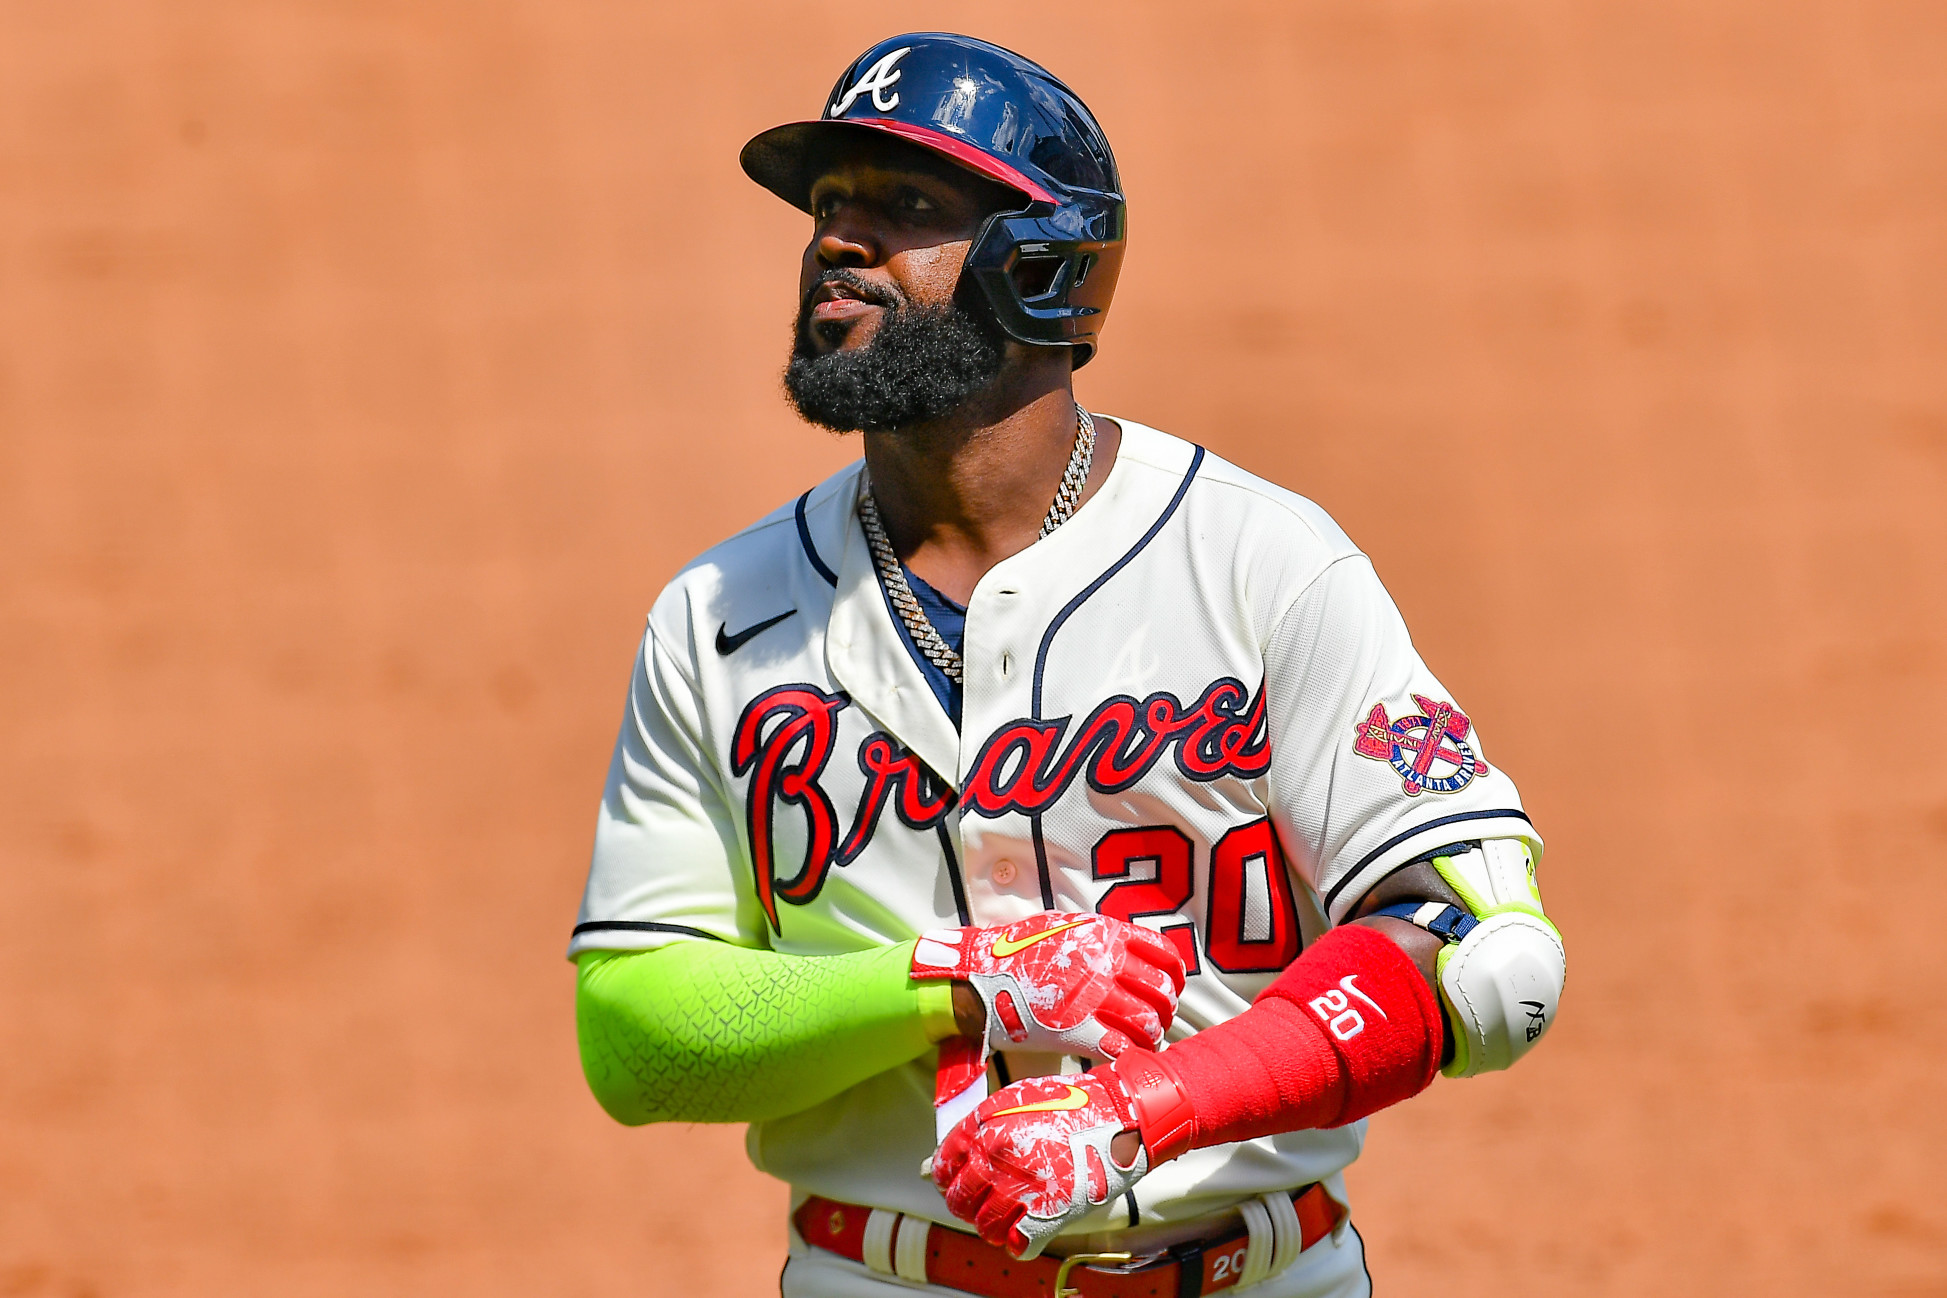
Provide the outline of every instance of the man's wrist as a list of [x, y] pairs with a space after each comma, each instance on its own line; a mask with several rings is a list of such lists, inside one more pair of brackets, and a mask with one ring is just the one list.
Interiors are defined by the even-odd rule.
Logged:
[[916, 980], [913, 984], [923, 1029], [929, 1041], [935, 1043], [954, 1037], [965, 1037], [978, 1040], [985, 1036], [986, 1010], [980, 997], [971, 984], [961, 981]]
[[987, 1011], [983, 1000], [971, 984], [963, 981], [956, 980], [951, 983], [952, 1009], [959, 1034], [976, 1040], [985, 1038], [987, 1022]]

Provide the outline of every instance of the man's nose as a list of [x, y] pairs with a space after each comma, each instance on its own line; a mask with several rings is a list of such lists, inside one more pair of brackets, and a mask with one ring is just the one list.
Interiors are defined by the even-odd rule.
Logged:
[[815, 255], [821, 269], [842, 267], [859, 268], [876, 265], [880, 258], [880, 245], [866, 225], [842, 211], [832, 218], [819, 233], [814, 243]]

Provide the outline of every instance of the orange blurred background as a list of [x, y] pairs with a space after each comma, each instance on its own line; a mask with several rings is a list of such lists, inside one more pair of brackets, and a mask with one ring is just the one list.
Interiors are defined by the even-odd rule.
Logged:
[[736, 1128], [618, 1128], [586, 1096], [576, 1060], [565, 948], [640, 619], [680, 562], [853, 457], [856, 444], [802, 427], [778, 395], [804, 220], [741, 176], [736, 150], [758, 128], [809, 113], [856, 51], [915, 22], [974, 32], [1044, 60], [1096, 107], [1118, 149], [1132, 206], [1132, 247], [1102, 357], [1078, 382], [1091, 408], [1159, 424], [1321, 501], [1374, 557], [1434, 667], [1487, 727], [1550, 843], [1543, 879], [1572, 951], [1565, 1020], [1514, 1073], [1450, 1084], [1379, 1120], [1351, 1186], [1382, 1294], [1947, 1295], [1941, 869], [1947, 800], [1947, 10], [1911, 0], [1303, 0], [1078, 6], [658, 4], [17, 0], [0, 17], [0, 1295], [736, 1295], [775, 1292], [786, 1193], [747, 1167]]

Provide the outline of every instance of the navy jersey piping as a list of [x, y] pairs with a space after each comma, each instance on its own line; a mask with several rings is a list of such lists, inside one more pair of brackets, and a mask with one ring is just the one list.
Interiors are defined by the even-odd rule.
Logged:
[[[1055, 636], [1068, 618], [1089, 598], [1132, 561], [1161, 531], [1181, 505], [1205, 457], [1205, 449], [1197, 444], [1185, 475], [1167, 506], [1143, 536], [1119, 559], [1067, 603], [1049, 623], [1037, 651], [1032, 687], [1031, 718], [1040, 720], [1046, 662]], [[1031, 817], [1031, 834], [1035, 852], [1040, 890], [1044, 908], [1054, 909], [1054, 892], [1042, 826], [1042, 815], [1038, 812]]]
[[1052, 880], [1046, 849], [1041, 814], [1036, 812], [1030, 819], [1030, 829], [1037, 862], [1039, 886], [1044, 910], [1055, 910]]
[[1424, 822], [1389, 839], [1368, 853], [1327, 892], [1325, 899], [1325, 909], [1329, 911], [1336, 899], [1360, 874], [1369, 865], [1389, 850], [1410, 839], [1428, 831], [1452, 824], [1486, 819], [1515, 818], [1533, 825], [1529, 816], [1517, 809], [1506, 808], [1454, 814]]
[[682, 925], [661, 922], [616, 920], [618, 921], [594, 921], [577, 924], [572, 931], [572, 936], [579, 936], [585, 933], [613, 930], [670, 933], [721, 942], [726, 940], [701, 929]]
[[807, 559], [817, 573], [831, 586], [835, 589], [838, 583], [838, 576], [823, 560], [817, 551], [810, 534], [806, 512], [807, 501], [812, 493], [810, 489], [797, 499], [794, 509], [795, 524], [800, 542]]
[[1032, 689], [1031, 718], [1040, 720], [1045, 666], [1055, 636], [1068, 618], [1079, 609], [1081, 605], [1135, 558], [1160, 532], [1180, 506], [1205, 457], [1205, 449], [1198, 445], [1183, 479], [1168, 505], [1150, 528], [1132, 548], [1065, 605], [1049, 624], [1037, 652]]
[[943, 852], [959, 924], [964, 927], [972, 923], [965, 891], [951, 837], [945, 825], [943, 821], [935, 826]]

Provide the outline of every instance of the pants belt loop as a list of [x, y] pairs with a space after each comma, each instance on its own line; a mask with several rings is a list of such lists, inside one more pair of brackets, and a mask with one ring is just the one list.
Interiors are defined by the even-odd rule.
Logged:
[[926, 1264], [931, 1223], [923, 1219], [903, 1215], [896, 1225], [893, 1249], [893, 1271], [902, 1279], [925, 1284], [927, 1279]]
[[1238, 1208], [1248, 1230], [1248, 1243], [1244, 1263], [1236, 1285], [1240, 1289], [1260, 1282], [1269, 1275], [1275, 1250], [1275, 1235], [1270, 1216], [1261, 1199], [1250, 1199], [1239, 1204]]
[[1281, 1273], [1296, 1262], [1303, 1249], [1303, 1228], [1291, 1195], [1287, 1192], [1277, 1192], [1261, 1196], [1261, 1200], [1266, 1206], [1273, 1229], [1274, 1249], [1266, 1279]]
[[892, 1252], [893, 1241], [900, 1214], [881, 1209], [871, 1209], [864, 1231], [862, 1247], [862, 1260], [867, 1267], [878, 1274], [890, 1275], [895, 1273]]

